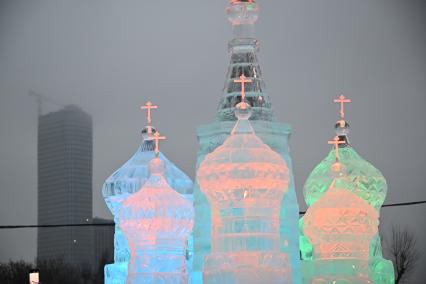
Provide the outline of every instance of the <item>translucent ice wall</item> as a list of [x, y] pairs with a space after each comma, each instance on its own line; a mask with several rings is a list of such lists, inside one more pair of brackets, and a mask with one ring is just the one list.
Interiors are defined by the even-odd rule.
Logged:
[[243, 102], [238, 104], [236, 112], [238, 120], [231, 134], [222, 145], [206, 156], [199, 168], [197, 175], [202, 192], [206, 195], [211, 207], [212, 224], [211, 233], [211, 253], [206, 256], [203, 269], [203, 281], [210, 284], [217, 283], [291, 283], [291, 270], [287, 254], [281, 252], [280, 243], [280, 213], [281, 201], [288, 188], [289, 179], [288, 168], [282, 157], [261, 141], [255, 134], [248, 120], [252, 110]]
[[[289, 154], [288, 140], [291, 133], [291, 126], [276, 121], [265, 86], [257, 56], [259, 44], [254, 36], [253, 27], [257, 18], [258, 8], [256, 3], [243, 3], [236, 2], [230, 5], [227, 10], [231, 22], [234, 28], [234, 38], [229, 42], [230, 62], [225, 82], [224, 91], [217, 110], [215, 122], [200, 126], [197, 130], [199, 145], [197, 160], [197, 169], [206, 156], [213, 151], [225, 141], [234, 126], [236, 119], [234, 115], [235, 105], [241, 101], [241, 84], [233, 82], [242, 74], [253, 81], [245, 84], [246, 101], [252, 106], [251, 124], [259, 138], [281, 156], [286, 162], [289, 168], [289, 190], [282, 200], [280, 215], [280, 242], [281, 250], [287, 254], [291, 262], [293, 283], [300, 283], [300, 262], [298, 228], [299, 210], [295, 192], [291, 158]], [[193, 277], [194, 283], [201, 283], [204, 258], [211, 250], [211, 210], [206, 197], [200, 190], [197, 181], [194, 186], [194, 202], [196, 214], [194, 228], [194, 270]], [[243, 19], [243, 24], [238, 26], [238, 19]]]
[[[127, 275], [128, 263], [130, 256], [128, 244], [126, 239], [123, 235], [120, 228], [117, 214], [123, 202], [132, 194], [138, 191], [148, 178], [149, 173], [148, 168], [148, 163], [155, 157], [153, 141], [145, 139], [140, 146], [135, 154], [122, 166], [109, 177], [105, 181], [102, 191], [106, 203], [114, 217], [115, 226], [114, 245], [114, 263], [105, 266], [105, 284], [124, 284]], [[192, 190], [193, 184], [190, 178], [172, 163], [160, 152], [159, 157], [165, 163], [166, 171], [166, 179], [169, 185], [175, 190], [180, 193], [191, 202], [193, 201], [192, 194]], [[190, 236], [188, 250], [188, 269], [192, 270], [192, 235]]]
[[126, 284], [153, 283], [188, 283], [188, 274], [186, 260], [188, 239], [192, 230], [194, 213], [192, 203], [174, 190], [169, 186], [164, 176], [165, 170], [164, 162], [158, 158], [154, 158], [149, 164], [150, 176], [142, 188], [137, 192], [126, 199], [121, 206], [118, 219], [122, 230], [129, 244], [130, 250], [130, 258]]
[[[330, 248], [336, 251], [326, 260], [320, 259], [319, 252], [320, 248], [323, 244], [317, 239], [316, 250], [312, 238], [307, 237], [313, 223], [307, 224], [306, 219], [308, 214], [300, 219], [300, 247], [301, 251], [304, 283], [311, 283], [312, 275], [332, 281], [332, 277], [340, 277], [346, 281], [361, 281], [359, 283], [393, 283], [394, 279], [392, 263], [382, 257], [380, 239], [377, 228], [379, 220], [380, 209], [386, 197], [387, 187], [386, 181], [381, 172], [358, 154], [349, 143], [347, 136], [349, 131], [347, 121], [341, 126], [336, 123], [336, 129], [339, 139], [342, 143], [339, 147], [339, 162], [343, 165], [345, 177], [336, 179], [329, 172], [336, 160], [335, 150], [332, 150], [322, 162], [316, 166], [309, 176], [305, 184], [304, 191], [305, 200], [309, 207], [308, 212], [312, 219], [315, 214], [323, 216], [331, 215], [322, 209], [322, 213], [318, 213], [319, 201], [323, 204], [328, 200], [328, 207], [333, 207], [336, 214], [342, 214], [342, 218], [347, 217], [346, 225], [329, 224], [329, 229], [333, 231], [337, 227], [347, 230], [346, 234], [353, 237], [357, 237], [361, 245], [361, 238], [356, 234], [360, 232], [352, 229], [349, 225], [357, 226], [356, 222], [361, 221], [363, 216], [358, 216], [348, 208], [353, 203], [347, 204], [347, 200], [353, 200], [364, 204], [365, 208], [369, 207], [370, 216], [373, 216], [372, 210], [374, 210], [377, 218], [373, 236], [368, 238], [368, 244], [363, 244], [363, 248], [367, 250], [368, 254], [367, 258], [356, 255], [351, 257], [352, 260], [341, 261], [342, 257], [338, 254], [351, 255], [356, 248], [336, 243]], [[341, 197], [337, 199], [335, 190], [331, 196], [328, 190], [335, 187], [345, 190]], [[366, 211], [358, 211], [358, 215], [363, 215]], [[339, 274], [342, 270], [346, 273]]]

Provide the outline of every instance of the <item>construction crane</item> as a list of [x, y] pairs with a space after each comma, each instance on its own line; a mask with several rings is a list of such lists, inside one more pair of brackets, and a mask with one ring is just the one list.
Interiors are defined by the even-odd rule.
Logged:
[[32, 90], [28, 90], [28, 95], [35, 98], [38, 106], [38, 116], [40, 117], [42, 114], [42, 106], [43, 102], [48, 102], [52, 104], [60, 107], [64, 107], [64, 105], [60, 103], [55, 100], [44, 95], [36, 92]]

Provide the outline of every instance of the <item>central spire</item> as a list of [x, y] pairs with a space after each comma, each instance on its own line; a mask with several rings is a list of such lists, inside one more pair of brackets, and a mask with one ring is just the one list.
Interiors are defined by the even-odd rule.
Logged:
[[[240, 0], [231, 0], [229, 5], [226, 9], [229, 21], [233, 27], [233, 37], [229, 42], [229, 51], [231, 54], [231, 58], [225, 82], [224, 93], [219, 105], [217, 115], [217, 119], [221, 121], [237, 120], [234, 114], [234, 108], [242, 99], [240, 95], [242, 89], [245, 88], [246, 101], [253, 107], [253, 114], [250, 120], [273, 120], [273, 115], [269, 98], [265, 93], [265, 86], [257, 57], [257, 52], [259, 48], [258, 42], [254, 35], [254, 26], [258, 18], [258, 6], [256, 2], [248, 0], [244, 1]], [[242, 73], [248, 79], [242, 84], [237, 81]]]

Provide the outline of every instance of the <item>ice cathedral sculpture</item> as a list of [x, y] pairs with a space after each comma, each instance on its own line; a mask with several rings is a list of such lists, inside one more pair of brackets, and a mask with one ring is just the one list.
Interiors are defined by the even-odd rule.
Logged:
[[[197, 175], [201, 190], [206, 195], [211, 207], [212, 224], [211, 233], [211, 253], [206, 256], [203, 271], [203, 280], [205, 284], [260, 283], [292, 283], [290, 266], [287, 254], [280, 251], [280, 215], [281, 202], [288, 189], [289, 177], [289, 171], [286, 163], [282, 157], [263, 142], [255, 133], [250, 124], [251, 106], [244, 101], [244, 87], [242, 92], [242, 100], [236, 107], [235, 113], [237, 121], [230, 135], [223, 144], [205, 157], [198, 170]], [[242, 74], [240, 82], [245, 83], [245, 76]]]
[[[235, 81], [242, 74], [251, 81], [244, 83], [246, 100], [252, 107], [252, 113], [250, 121], [258, 137], [282, 157], [286, 162], [289, 168], [289, 188], [281, 202], [280, 221], [280, 243], [281, 251], [287, 254], [291, 263], [293, 280], [295, 284], [300, 283], [300, 262], [298, 229], [299, 209], [296, 197], [292, 172], [291, 159], [289, 153], [288, 141], [291, 131], [289, 125], [278, 122], [271, 108], [271, 102], [267, 93], [257, 57], [259, 46], [254, 34], [254, 26], [258, 17], [258, 6], [255, 0], [246, 1], [232, 0], [226, 10], [229, 20], [233, 27], [233, 38], [229, 42], [230, 62], [224, 86], [223, 94], [219, 104], [214, 122], [200, 126], [197, 130], [199, 145], [199, 150], [197, 158], [197, 169], [207, 154], [213, 151], [222, 144], [229, 135], [235, 123], [236, 118], [234, 114], [235, 107], [241, 100], [241, 83]], [[202, 283], [202, 275], [204, 259], [211, 251], [211, 209], [205, 194], [200, 191], [199, 185], [195, 182], [194, 189], [194, 202], [196, 215], [194, 226], [194, 250], [193, 283]]]
[[[154, 136], [156, 130], [151, 123], [151, 111], [158, 108], [149, 101], [141, 108], [147, 111], [147, 125], [142, 131], [142, 142], [134, 155], [123, 165], [107, 178], [103, 185], [102, 192], [103, 196], [108, 207], [114, 217], [115, 226], [114, 243], [114, 263], [105, 266], [105, 284], [124, 284], [126, 281], [128, 266], [130, 255], [128, 243], [126, 239], [123, 235], [119, 225], [118, 214], [123, 202], [130, 196], [139, 190], [149, 177], [149, 171], [148, 167], [149, 163], [155, 156], [155, 145]], [[193, 184], [190, 178], [165, 157], [160, 151], [159, 153], [159, 159], [163, 161], [165, 165], [165, 176], [168, 184], [176, 191], [181, 194], [192, 203], [192, 196]], [[192, 234], [188, 246], [187, 260], [189, 272], [192, 268]]]
[[378, 229], [380, 209], [385, 199], [387, 188], [386, 181], [381, 172], [364, 159], [353, 149], [348, 140], [349, 124], [345, 119], [344, 104], [351, 101], [342, 95], [334, 101], [340, 104], [340, 117], [335, 126], [337, 135], [334, 140], [329, 142], [335, 146], [324, 160], [313, 169], [304, 186], [304, 198], [309, 207], [305, 216], [300, 219], [300, 245], [302, 260], [303, 283], [331, 283], [335, 281], [345, 283], [394, 283], [393, 264], [383, 258]]
[[193, 226], [194, 211], [192, 203], [170, 187], [165, 177], [165, 164], [158, 156], [158, 141], [166, 137], [161, 137], [157, 131], [155, 135], [156, 155], [149, 163], [149, 178], [140, 190], [126, 199], [119, 210], [119, 221], [120, 227], [128, 241], [130, 249], [130, 258], [126, 284], [157, 283], [179, 283], [183, 284], [188, 282], [188, 274], [186, 268], [187, 243]]

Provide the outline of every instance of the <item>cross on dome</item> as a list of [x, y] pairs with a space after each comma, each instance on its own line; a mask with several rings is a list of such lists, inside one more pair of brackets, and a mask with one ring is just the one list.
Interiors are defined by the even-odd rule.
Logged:
[[159, 132], [157, 132], [154, 134], [155, 146], [155, 153], [156, 157], [158, 157], [159, 151], [159, 140], [164, 140], [167, 138], [164, 136], [160, 136]]
[[235, 83], [241, 83], [241, 100], [244, 104], [245, 102], [245, 83], [251, 83], [252, 81], [251, 79], [247, 79], [243, 73], [239, 78], [240, 78], [239, 80], [237, 79], [234, 80]]
[[[334, 99], [335, 104], [336, 103], [340, 103], [340, 116], [343, 121], [345, 116], [344, 110], [345, 104], [346, 103], [350, 103], [351, 101], [351, 100], [346, 98], [344, 95], [340, 95], [338, 99]], [[340, 123], [342, 124], [341, 121]]]
[[152, 104], [152, 102], [148, 100], [145, 105], [141, 106], [142, 111], [143, 110], [147, 110], [147, 122], [148, 126], [151, 126], [151, 110], [154, 109], [158, 109], [158, 106]]
[[337, 163], [339, 160], [339, 145], [341, 144], [345, 144], [345, 141], [340, 141], [339, 137], [337, 136], [335, 136], [333, 140], [329, 141], [328, 140], [328, 144], [333, 145], [335, 147], [336, 161]]

